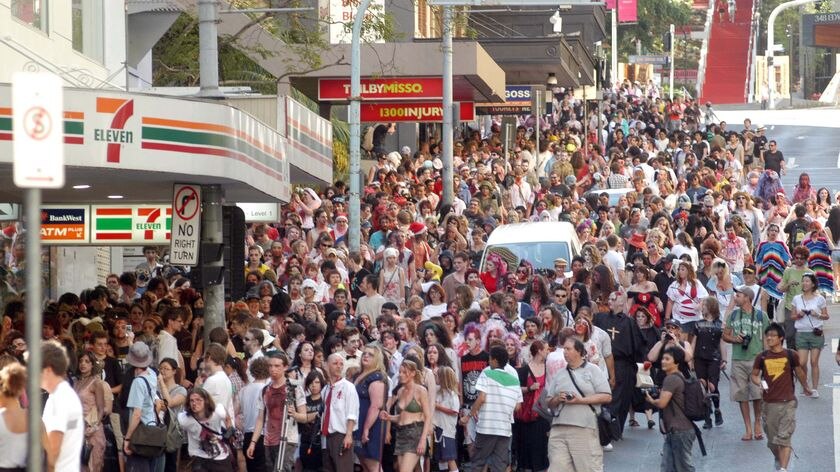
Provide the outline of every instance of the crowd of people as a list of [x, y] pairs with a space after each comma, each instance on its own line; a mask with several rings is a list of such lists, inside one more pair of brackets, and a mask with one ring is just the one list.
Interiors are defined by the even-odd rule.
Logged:
[[[16, 445], [0, 457], [1, 470], [24, 470], [26, 352], [42, 348], [46, 456], [52, 470], [195, 471], [373, 471], [462, 470], [599, 471], [612, 444], [600, 441], [598, 411], [608, 408], [621, 428], [658, 428], [664, 435], [662, 471], [692, 471], [692, 449], [699, 430], [685, 414], [690, 379], [699, 379], [711, 401], [702, 423], [707, 431], [724, 423], [717, 386], [722, 371], [730, 371], [732, 401], [739, 402], [745, 441], [766, 439], [782, 471], [788, 464], [795, 414], [791, 377], [798, 375], [804, 395], [819, 398], [819, 362], [828, 303], [840, 295], [840, 195], [812, 187], [805, 173], [794, 188], [782, 188], [785, 158], [764, 128], [744, 119], [742, 130], [715, 120], [693, 100], [660, 98], [657, 87], [626, 81], [597, 106], [588, 107], [569, 91], [559, 90], [554, 115], [538, 122], [523, 121], [506, 156], [498, 123], [460, 135], [454, 147], [454, 201], [442, 202], [440, 143], [432, 141], [390, 152], [375, 146], [376, 159], [362, 187], [360, 250], [348, 250], [348, 189], [342, 181], [323, 189], [296, 190], [280, 222], [249, 225], [244, 249], [246, 290], [225, 301], [226, 327], [204, 332], [204, 300], [181, 269], [168, 266], [156, 247], [143, 248], [147, 260], [133, 272], [108, 275], [100, 286], [46, 303], [41, 347], [25, 345], [23, 301], [9, 293], [4, 302], [0, 364], [0, 444]], [[556, 259], [552, 270], [536, 270], [531, 262], [484, 250], [488, 235], [501, 224], [570, 221], [582, 248], [570, 260]], [[15, 243], [4, 259], [4, 275], [23, 266]], [[149, 426], [167, 432], [164, 448], [146, 445]], [[654, 385], [639, 388], [639, 374], [650, 375]]]

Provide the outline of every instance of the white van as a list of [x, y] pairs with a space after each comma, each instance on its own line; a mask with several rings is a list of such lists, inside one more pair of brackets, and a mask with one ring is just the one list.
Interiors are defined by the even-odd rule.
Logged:
[[559, 258], [565, 259], [568, 263], [567, 270], [571, 268], [571, 260], [580, 253], [581, 245], [572, 224], [568, 222], [526, 222], [499, 226], [491, 232], [481, 259], [480, 271], [483, 272], [486, 259], [490, 253], [498, 253], [508, 264], [508, 270], [513, 272], [521, 260], [526, 260], [532, 264], [535, 270], [554, 270], [554, 261]]

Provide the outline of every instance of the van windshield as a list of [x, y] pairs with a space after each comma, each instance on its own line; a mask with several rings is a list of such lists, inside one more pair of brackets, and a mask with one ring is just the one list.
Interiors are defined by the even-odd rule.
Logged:
[[522, 260], [526, 260], [531, 263], [536, 270], [545, 269], [554, 270], [554, 260], [561, 258], [571, 261], [569, 244], [566, 242], [548, 241], [546, 242], [510, 243], [502, 245], [488, 246], [485, 252], [485, 261], [487, 255], [493, 253], [498, 254], [501, 258], [507, 262], [509, 271], [515, 269]]

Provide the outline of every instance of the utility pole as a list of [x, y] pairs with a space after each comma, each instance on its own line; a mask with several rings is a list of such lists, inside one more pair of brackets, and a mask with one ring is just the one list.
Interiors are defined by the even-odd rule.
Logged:
[[453, 56], [453, 12], [451, 6], [443, 6], [443, 13], [442, 51], [443, 59], [443, 99], [442, 104], [443, 110], [442, 121], [442, 177], [443, 181], [442, 192], [442, 204], [451, 204], [454, 200], [453, 181], [454, 177], [453, 166], [453, 88], [453, 66], [452, 62]]
[[669, 82], [669, 98], [673, 101], [674, 91], [674, 72], [675, 50], [676, 43], [675, 39], [675, 25], [671, 23], [669, 27], [670, 37], [670, 59]]
[[618, 10], [618, 2], [616, 2], [615, 6], [611, 11], [611, 68], [610, 87], [617, 82], [618, 76], [618, 21], [617, 8]]
[[207, 97], [218, 97], [222, 96], [219, 86], [218, 36], [218, 0], [198, 0], [199, 30], [200, 96]]

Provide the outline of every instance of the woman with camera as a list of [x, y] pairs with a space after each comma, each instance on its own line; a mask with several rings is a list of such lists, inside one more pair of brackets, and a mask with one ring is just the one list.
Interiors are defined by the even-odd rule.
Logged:
[[796, 343], [800, 364], [806, 372], [810, 362], [810, 375], [812, 390], [811, 398], [818, 398], [819, 376], [820, 376], [819, 363], [820, 354], [825, 342], [823, 331], [823, 321], [829, 319], [826, 300], [818, 291], [818, 284], [817, 277], [812, 273], [807, 273], [802, 276], [801, 283], [802, 293], [793, 297], [793, 316], [796, 333]]
[[667, 349], [673, 347], [684, 351], [685, 362], [681, 366], [683, 373], [687, 378], [690, 374], [687, 364], [693, 360], [693, 352], [692, 345], [688, 342], [682, 339], [682, 328], [680, 323], [674, 319], [670, 319], [665, 322], [665, 329], [662, 331], [660, 339], [648, 353], [647, 358], [652, 363], [651, 372], [654, 382], [657, 386], [661, 386], [666, 375], [662, 366], [662, 359], [664, 354]]
[[594, 472], [603, 472], [603, 451], [600, 443], [596, 415], [599, 409], [594, 406], [611, 403], [612, 398], [611, 391], [606, 374], [601, 369], [585, 360], [586, 352], [582, 341], [568, 337], [563, 346], [564, 355], [568, 363], [566, 370], [559, 372], [550, 378], [546, 387], [549, 398], [548, 406], [556, 413], [550, 429], [548, 457], [551, 471]]

